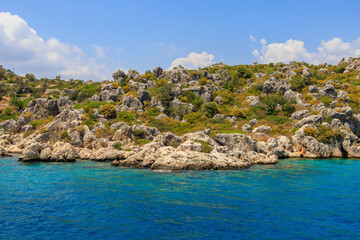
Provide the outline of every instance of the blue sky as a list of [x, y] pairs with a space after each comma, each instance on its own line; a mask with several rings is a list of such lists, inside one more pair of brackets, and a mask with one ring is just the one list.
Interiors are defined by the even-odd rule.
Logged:
[[[0, 20], [0, 64], [7, 68], [15, 68], [18, 73], [34, 72], [37, 77], [53, 77], [58, 74], [67, 77], [98, 80], [111, 77], [111, 73], [118, 68], [127, 69], [134, 68], [141, 72], [161, 65], [165, 70], [178, 63], [190, 68], [195, 68], [222, 61], [228, 64], [249, 64], [254, 61], [267, 62], [298, 60], [303, 60], [315, 63], [324, 62], [334, 63], [343, 57], [360, 55], [360, 17], [358, 13], [360, 9], [359, 1], [204, 1], [135, 1], [42, 1], [38, 0], [28, 1], [0, 1], [0, 11], [4, 14]], [[1, 29], [13, 29], [14, 25], [18, 28], [15, 40], [9, 32], [5, 34]], [[37, 32], [28, 31], [22, 21]]]

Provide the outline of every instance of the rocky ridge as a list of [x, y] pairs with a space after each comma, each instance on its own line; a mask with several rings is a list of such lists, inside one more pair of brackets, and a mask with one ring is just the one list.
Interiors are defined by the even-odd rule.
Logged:
[[[341, 61], [337, 66], [312, 66], [302, 63], [262, 65], [263, 72], [258, 70], [258, 65], [232, 68], [224, 63], [199, 70], [188, 70], [181, 67], [167, 71], [158, 67], [142, 75], [133, 69], [126, 74], [121, 69], [113, 73], [114, 81], [105, 81], [98, 84], [95, 93], [90, 96], [82, 97], [79, 91], [74, 99], [75, 90], [58, 90], [62, 93], [60, 97], [34, 98], [21, 110], [18, 117], [0, 122], [0, 148], [2, 157], [14, 153], [21, 154], [18, 161], [29, 162], [34, 161], [57, 162], [74, 161], [78, 159], [100, 161], [110, 161], [113, 166], [135, 167], [170, 170], [201, 169], [232, 169], [245, 168], [255, 164], [277, 164], [278, 159], [291, 157], [324, 158], [336, 157], [343, 158], [360, 158], [360, 148], [358, 144], [360, 133], [360, 111], [356, 96], [360, 91], [356, 85], [360, 69], [360, 59], [352, 58]], [[328, 78], [340, 76], [341, 81]]]

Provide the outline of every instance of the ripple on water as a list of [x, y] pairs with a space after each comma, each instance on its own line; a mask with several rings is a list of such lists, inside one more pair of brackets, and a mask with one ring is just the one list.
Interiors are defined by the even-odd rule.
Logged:
[[360, 162], [353, 160], [281, 160], [279, 164], [254, 166], [248, 169], [221, 171], [153, 171], [145, 169], [117, 168], [107, 163], [84, 161], [73, 163], [18, 163], [16, 158], [1, 158], [0, 163], [0, 239], [232, 239], [359, 239], [360, 219], [360, 187]]

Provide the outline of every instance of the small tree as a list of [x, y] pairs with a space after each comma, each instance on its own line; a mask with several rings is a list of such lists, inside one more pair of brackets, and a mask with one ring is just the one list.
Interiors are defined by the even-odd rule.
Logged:
[[159, 95], [159, 99], [163, 105], [167, 107], [172, 100], [173, 99], [173, 95], [172, 91], [171, 86], [170, 84], [166, 84], [160, 88]]

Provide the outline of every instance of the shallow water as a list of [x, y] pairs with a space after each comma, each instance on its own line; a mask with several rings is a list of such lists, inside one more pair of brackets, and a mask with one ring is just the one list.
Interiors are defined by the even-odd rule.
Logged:
[[74, 163], [18, 163], [16, 158], [1, 158], [0, 163], [0, 239], [360, 239], [360, 161], [354, 160], [282, 160], [278, 165], [263, 165], [235, 171], [204, 171], [158, 172], [142, 169], [134, 169], [113, 167], [108, 163], [81, 161]]

